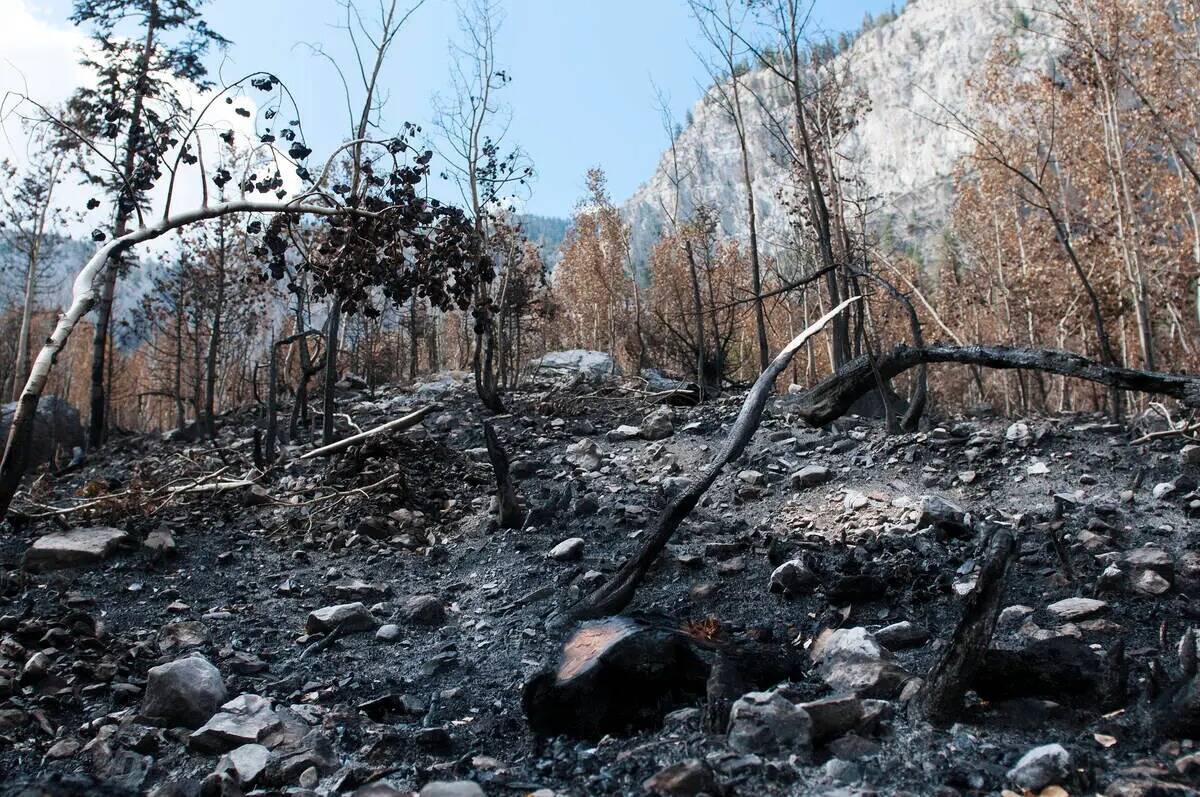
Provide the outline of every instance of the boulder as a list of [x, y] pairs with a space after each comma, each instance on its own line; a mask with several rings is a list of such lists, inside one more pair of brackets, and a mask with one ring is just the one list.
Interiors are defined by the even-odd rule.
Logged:
[[103, 561], [129, 536], [125, 531], [110, 527], [97, 526], [52, 532], [37, 539], [26, 552], [24, 560], [25, 568], [32, 571], [44, 571], [93, 564]]
[[600, 451], [594, 441], [585, 438], [567, 446], [564, 460], [569, 464], [584, 471], [593, 471], [599, 469], [601, 462]]
[[548, 556], [558, 561], [573, 561], [581, 559], [585, 545], [585, 541], [581, 538], [577, 537], [573, 537], [562, 541], [556, 545], [548, 552]]
[[[84, 431], [78, 410], [66, 401], [56, 396], [43, 396], [38, 403], [28, 454], [28, 466], [32, 467], [51, 461], [58, 450], [71, 451], [76, 448], [82, 448], [85, 442]], [[0, 436], [7, 439], [12, 418], [17, 406], [16, 401], [0, 406]]]
[[611, 356], [603, 352], [581, 349], [550, 352], [530, 362], [529, 367], [539, 376], [544, 371], [561, 374], [579, 373], [590, 379], [598, 379], [610, 376], [620, 376], [622, 372]]
[[228, 753], [218, 762], [217, 771], [222, 772], [231, 772], [236, 778], [239, 784], [244, 786], [253, 784], [267, 767], [271, 759], [271, 750], [260, 744], [252, 743], [236, 747]]
[[956, 537], [971, 535], [971, 530], [966, 511], [956, 504], [938, 496], [925, 496], [921, 499], [917, 524], [917, 528], [933, 528], [950, 536]]
[[441, 600], [433, 595], [426, 594], [411, 597], [406, 601], [401, 610], [403, 616], [409, 624], [432, 626], [439, 626], [445, 623], [446, 616], [444, 607]]
[[785, 562], [778, 566], [771, 574], [769, 584], [770, 592], [780, 592], [788, 596], [809, 594], [818, 583], [817, 577], [802, 559], [794, 559]]
[[193, 655], [151, 668], [148, 672], [147, 683], [140, 714], [152, 722], [196, 728], [208, 721], [228, 699], [226, 690], [220, 671], [206, 659], [198, 655]]

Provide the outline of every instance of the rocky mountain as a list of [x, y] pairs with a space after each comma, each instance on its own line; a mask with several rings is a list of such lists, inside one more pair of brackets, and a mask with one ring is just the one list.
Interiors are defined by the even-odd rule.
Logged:
[[[937, 123], [947, 108], [965, 109], [969, 101], [968, 80], [979, 71], [997, 36], [1029, 23], [1030, 17], [1008, 0], [909, 0], [898, 19], [863, 32], [831, 65], [837, 73], [847, 75], [865, 99], [856, 126], [840, 146], [847, 177], [858, 178], [860, 195], [870, 198], [872, 227], [926, 254], [934, 250], [952, 203], [954, 167], [971, 148], [968, 138]], [[699, 99], [689, 115], [689, 123], [675, 140], [682, 173], [681, 210], [704, 202], [719, 208], [725, 233], [744, 237], [748, 226], [735, 128], [711, 95]], [[764, 247], [777, 246], [788, 238], [787, 219], [777, 194], [785, 182], [786, 159], [767, 124], [768, 115], [754, 98], [742, 100], [750, 137], [753, 176]], [[645, 253], [668, 223], [663, 207], [672, 207], [671, 152], [666, 151], [656, 171], [623, 206], [638, 252]], [[787, 96], [774, 76], [761, 68], [743, 77], [748, 87], [779, 117], [787, 119]], [[1025, 59], [1032, 69], [1044, 68], [1048, 55], [1046, 40], [1027, 35], [1031, 41]]]

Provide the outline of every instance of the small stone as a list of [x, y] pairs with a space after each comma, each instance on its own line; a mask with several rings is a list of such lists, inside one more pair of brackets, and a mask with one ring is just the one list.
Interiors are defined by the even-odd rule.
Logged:
[[401, 612], [406, 621], [412, 624], [430, 626], [439, 626], [444, 624], [446, 618], [445, 609], [440, 599], [433, 595], [426, 594], [411, 597], [403, 605]]
[[1105, 611], [1109, 605], [1105, 602], [1097, 599], [1079, 597], [1073, 597], [1058, 601], [1047, 606], [1047, 610], [1062, 620], [1071, 621], [1086, 619], [1097, 615]]
[[30, 571], [45, 571], [99, 563], [110, 556], [116, 548], [129, 537], [124, 530], [108, 527], [87, 527], [53, 532], [38, 538], [26, 552], [23, 566]]
[[790, 475], [790, 481], [793, 488], [798, 489], [810, 488], [829, 482], [832, 478], [832, 474], [829, 468], [818, 465], [809, 465]]
[[45, 756], [50, 759], [63, 759], [72, 757], [78, 753], [82, 746], [81, 742], [73, 738], [66, 738], [58, 741], [47, 750]]
[[299, 777], [298, 782], [301, 788], [310, 789], [314, 788], [318, 784], [320, 777], [319, 772], [315, 766], [310, 766], [303, 771]]
[[607, 442], [622, 442], [637, 439], [640, 432], [639, 427], [630, 425], [621, 425], [611, 430], [606, 435]]
[[918, 512], [917, 529], [934, 528], [950, 536], [967, 536], [971, 531], [966, 512], [962, 507], [939, 496], [922, 496]]
[[1132, 588], [1134, 591], [1145, 595], [1156, 596], [1164, 594], [1171, 590], [1171, 584], [1154, 570], [1144, 570], [1133, 581]]
[[153, 721], [197, 728], [210, 719], [227, 699], [227, 692], [219, 670], [206, 659], [195, 654], [149, 669], [146, 688], [140, 714]]
[[875, 639], [887, 649], [892, 651], [921, 646], [929, 639], [929, 632], [924, 628], [909, 621], [901, 621], [884, 627], [874, 633]]
[[712, 769], [704, 762], [698, 759], [691, 759], [667, 766], [643, 782], [643, 789], [648, 793], [678, 797], [694, 797], [701, 794], [712, 795], [722, 794], [723, 789]]
[[1037, 747], [1030, 750], [1022, 756], [1013, 768], [1008, 771], [1007, 776], [1014, 785], [1032, 792], [1037, 792], [1053, 784], [1058, 784], [1068, 779], [1071, 773], [1071, 758], [1068, 752], [1060, 745], [1056, 743]]
[[1193, 465], [1200, 464], [1200, 445], [1192, 444], [1188, 444], [1181, 447], [1179, 459], [1182, 465]]
[[746, 484], [753, 486], [759, 486], [764, 485], [766, 481], [764, 474], [756, 470], [744, 470], [738, 473], [737, 478]]
[[306, 633], [313, 634], [330, 632], [341, 625], [343, 633], [348, 633], [372, 630], [376, 627], [376, 620], [362, 602], [356, 602], [320, 608], [310, 613], [306, 621]]
[[1164, 500], [1172, 495], [1176, 490], [1175, 484], [1171, 482], [1163, 482], [1155, 485], [1152, 490], [1152, 494], [1155, 499]]
[[231, 771], [235, 774], [240, 785], [246, 786], [252, 784], [262, 773], [266, 769], [271, 758], [271, 751], [265, 746], [255, 743], [250, 743], [235, 748], [225, 755], [218, 764], [218, 771]]
[[479, 785], [471, 781], [433, 781], [425, 785], [420, 791], [418, 797], [485, 797], [485, 793]]
[[812, 738], [812, 721], [806, 712], [777, 692], [749, 692], [735, 702], [731, 710], [728, 737], [728, 745], [736, 751], [744, 753], [803, 753], [811, 750]]
[[562, 541], [556, 545], [549, 551], [548, 556], [558, 561], [575, 561], [581, 558], [585, 547], [585, 541], [581, 538], [577, 537], [573, 537]]
[[812, 572], [804, 561], [800, 559], [793, 559], [780, 565], [772, 572], [769, 582], [769, 588], [771, 592], [780, 592], [788, 596], [796, 596], [810, 593], [818, 582], [816, 575]]
[[401, 630], [398, 625], [389, 623], [381, 626], [377, 631], [375, 635], [376, 640], [389, 643], [399, 640], [401, 636]]
[[584, 438], [573, 444], [567, 446], [564, 460], [569, 464], [583, 471], [588, 472], [598, 470], [601, 463], [601, 459], [598, 448], [594, 441]]
[[160, 529], [152, 531], [148, 534], [143, 542], [143, 546], [150, 550], [160, 554], [169, 556], [178, 553], [178, 548], [175, 539], [169, 530]]
[[865, 507], [869, 502], [867, 496], [862, 492], [855, 490], [847, 490], [844, 495], [843, 502], [843, 508], [847, 511], [854, 511]]
[[674, 432], [673, 421], [673, 413], [670, 407], [662, 406], [655, 410], [643, 420], [639, 430], [640, 436], [644, 439], [650, 441], [661, 440], [671, 436]]

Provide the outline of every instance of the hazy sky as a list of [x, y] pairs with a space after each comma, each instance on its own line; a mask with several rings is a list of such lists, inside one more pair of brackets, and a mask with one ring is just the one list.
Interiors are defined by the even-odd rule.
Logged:
[[[582, 193], [584, 171], [594, 164], [606, 169], [615, 199], [623, 200], [652, 172], [666, 143], [655, 105], [654, 83], [670, 96], [674, 114], [682, 120], [707, 76], [692, 48], [702, 45], [684, 0], [507, 0], [498, 47], [499, 62], [514, 79], [504, 92], [513, 114], [507, 140], [522, 147], [532, 157], [538, 176], [527, 206], [530, 212], [565, 216]], [[332, 0], [213, 0], [204, 7], [210, 26], [234, 42], [228, 50], [212, 59], [212, 69], [228, 81], [259, 69], [275, 72], [296, 95], [309, 143], [318, 156], [347, 136], [349, 125], [341, 82], [328, 62], [313, 56], [304, 43], [319, 43], [340, 61], [349, 62], [340, 4]], [[60, 101], [81, 78], [75, 55], [83, 34], [68, 23], [71, 0], [0, 0], [0, 91], [24, 89], [43, 101]], [[386, 91], [385, 130], [408, 120], [429, 127], [432, 95], [448, 86], [449, 42], [457, 33], [454, 0], [425, 0], [396, 41], [382, 79]], [[815, 0], [814, 25], [831, 32], [856, 28], [867, 11], [874, 13], [893, 7], [893, 0]], [[9, 141], [0, 143], [0, 157], [20, 148], [11, 125], [6, 125]], [[359, 0], [365, 9], [375, 0]]]

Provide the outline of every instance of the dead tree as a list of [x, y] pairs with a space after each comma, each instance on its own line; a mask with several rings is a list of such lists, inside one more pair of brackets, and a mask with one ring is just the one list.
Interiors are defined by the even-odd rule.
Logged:
[[924, 686], [914, 702], [914, 710], [923, 718], [936, 723], [953, 721], [962, 708], [962, 702], [990, 645], [1000, 608], [1006, 573], [1015, 545], [1012, 533], [1005, 528], [996, 528], [988, 539], [984, 560], [974, 589], [966, 598], [962, 616], [946, 651], [929, 672]]
[[749, 392], [727, 438], [700, 478], [679, 493], [664, 509], [653, 524], [641, 549], [620, 568], [613, 577], [551, 622], [555, 624], [571, 620], [595, 618], [618, 613], [630, 603], [638, 587], [679, 526], [720, 475], [725, 465], [741, 454], [757, 429], [765, 405], [777, 377], [786, 369], [795, 353], [811, 338], [860, 297], [851, 297], [835, 307], [796, 337], [777, 355], [760, 375]]
[[508, 457], [491, 422], [485, 419], [482, 424], [489, 458], [495, 477], [497, 486], [498, 518], [502, 528], [511, 529], [520, 528], [524, 521], [525, 514], [521, 507], [514, 488], [510, 472]]

